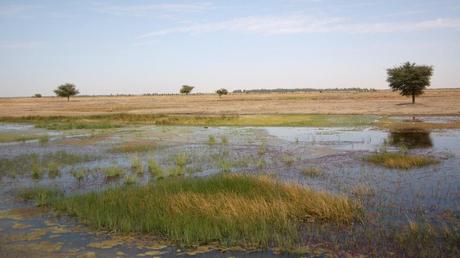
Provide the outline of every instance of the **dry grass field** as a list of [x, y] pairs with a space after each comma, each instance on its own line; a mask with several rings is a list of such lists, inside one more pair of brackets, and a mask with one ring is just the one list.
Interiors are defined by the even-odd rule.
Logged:
[[365, 114], [388, 115], [460, 115], [460, 89], [446, 89], [442, 90], [427, 90], [425, 94], [416, 99], [416, 104], [412, 105], [410, 99], [402, 96], [395, 92], [388, 91], [366, 92], [327, 92], [297, 93], [239, 94], [231, 94], [220, 98], [215, 94], [182, 96], [178, 95], [166, 96], [148, 96], [78, 97], [72, 98], [70, 102], [63, 98], [50, 97], [42, 98], [0, 98], [0, 117], [39, 116], [52, 116], [57, 115], [72, 116], [118, 113], [147, 114], [295, 114]]

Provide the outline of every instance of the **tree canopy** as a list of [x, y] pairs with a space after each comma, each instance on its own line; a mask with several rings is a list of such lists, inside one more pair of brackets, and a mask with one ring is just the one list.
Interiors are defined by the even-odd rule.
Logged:
[[389, 85], [393, 91], [400, 91], [401, 96], [412, 96], [412, 103], [415, 104], [415, 97], [421, 95], [426, 87], [430, 86], [430, 82], [433, 71], [433, 66], [420, 66], [413, 63], [407, 62], [402, 65], [394, 68], [387, 69], [388, 76], [387, 81]]
[[227, 95], [228, 93], [227, 89], [223, 88], [219, 89], [215, 92], [219, 95], [220, 98], [222, 95]]
[[57, 96], [62, 97], [67, 97], [68, 101], [70, 101], [70, 97], [79, 94], [79, 91], [77, 90], [75, 85], [68, 83], [61, 85], [55, 90], [54, 91]]
[[193, 86], [185, 85], [184, 84], [180, 90], [180, 93], [188, 95], [194, 88]]

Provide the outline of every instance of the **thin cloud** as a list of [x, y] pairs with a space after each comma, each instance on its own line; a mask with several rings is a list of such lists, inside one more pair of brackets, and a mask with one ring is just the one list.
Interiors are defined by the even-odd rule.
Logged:
[[341, 18], [325, 18], [297, 15], [280, 17], [274, 16], [256, 16], [237, 18], [225, 21], [192, 24], [155, 31], [148, 33], [139, 36], [139, 39], [154, 37], [171, 34], [180, 33], [196, 34], [227, 31], [230, 32], [236, 32], [253, 33], [263, 35], [287, 35], [311, 33], [339, 32], [348, 33], [381, 33], [402, 32], [421, 31], [439, 29], [460, 29], [460, 19], [448, 18], [442, 18], [429, 20], [408, 22], [393, 22], [371, 23], [353, 23]]
[[108, 5], [102, 4], [97, 7], [97, 10], [100, 12], [114, 15], [127, 16], [144, 16], [154, 14], [159, 14], [164, 15], [168, 13], [179, 13], [200, 12], [208, 10], [213, 6], [209, 3], [200, 3], [178, 4], [165, 3], [161, 4], [154, 4], [132, 5]]
[[0, 49], [30, 49], [39, 47], [44, 43], [40, 42], [32, 41], [30, 42], [0, 42]]
[[0, 17], [10, 17], [23, 15], [27, 13], [32, 10], [37, 8], [36, 6], [28, 5], [0, 5]]

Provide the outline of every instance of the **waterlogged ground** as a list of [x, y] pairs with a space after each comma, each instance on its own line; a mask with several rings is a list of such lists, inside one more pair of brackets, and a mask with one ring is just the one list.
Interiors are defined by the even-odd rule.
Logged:
[[[454, 220], [456, 224], [460, 216], [460, 130], [454, 129], [417, 132], [405, 132], [393, 133], [373, 128], [239, 127], [141, 126], [102, 130], [49, 131], [19, 124], [0, 124], [0, 134], [13, 141], [4, 140], [0, 145], [0, 256], [13, 257], [151, 257], [155, 256], [168, 257], [178, 256], [224, 257], [300, 256], [294, 253], [288, 254], [280, 253], [276, 250], [266, 251], [223, 250], [213, 245], [183, 249], [151, 236], [121, 236], [107, 232], [93, 232], [72, 218], [56, 215], [18, 198], [21, 189], [40, 186], [60, 188], [68, 195], [100, 190], [125, 184], [145, 184], [156, 179], [149, 173], [148, 162], [153, 159], [164, 171], [165, 175], [204, 176], [220, 173], [234, 173], [267, 174], [280, 180], [294, 182], [317, 189], [347, 195], [363, 203], [366, 209], [365, 226], [356, 225], [349, 233], [339, 230], [305, 230], [305, 242], [316, 243], [317, 248], [303, 250], [303, 256], [346, 255], [321, 244], [320, 240], [333, 243], [342, 242], [345, 249], [352, 250], [354, 245], [366, 244], [378, 247], [378, 243], [367, 241], [369, 234], [388, 228], [397, 228], [411, 221], [438, 224]], [[407, 170], [386, 169], [367, 162], [362, 159], [375, 151], [398, 151], [403, 144], [409, 153], [433, 156], [441, 162], [435, 165]], [[441, 123], [458, 117], [439, 118], [429, 117], [430, 121]], [[108, 172], [121, 168], [122, 173], [107, 177]], [[140, 145], [149, 145], [153, 148], [135, 149]], [[403, 120], [412, 118], [399, 117]]]

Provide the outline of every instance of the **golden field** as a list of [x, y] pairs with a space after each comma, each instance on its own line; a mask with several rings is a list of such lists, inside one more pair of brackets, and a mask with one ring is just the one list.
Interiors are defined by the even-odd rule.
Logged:
[[387, 115], [460, 115], [460, 89], [440, 89], [438, 90], [427, 90], [424, 95], [416, 98], [416, 104], [412, 106], [410, 98], [404, 97], [395, 92], [385, 90], [374, 92], [331, 92], [291, 93], [272, 93], [230, 94], [220, 98], [214, 94], [195, 95], [183, 96], [179, 95], [159, 96], [117, 96], [77, 97], [71, 98], [70, 102], [63, 98], [52, 97], [36, 98], [0, 98], [0, 117], [37, 116], [52, 116], [57, 115], [72, 116], [118, 113], [147, 114], [296, 114], [364, 114]]

